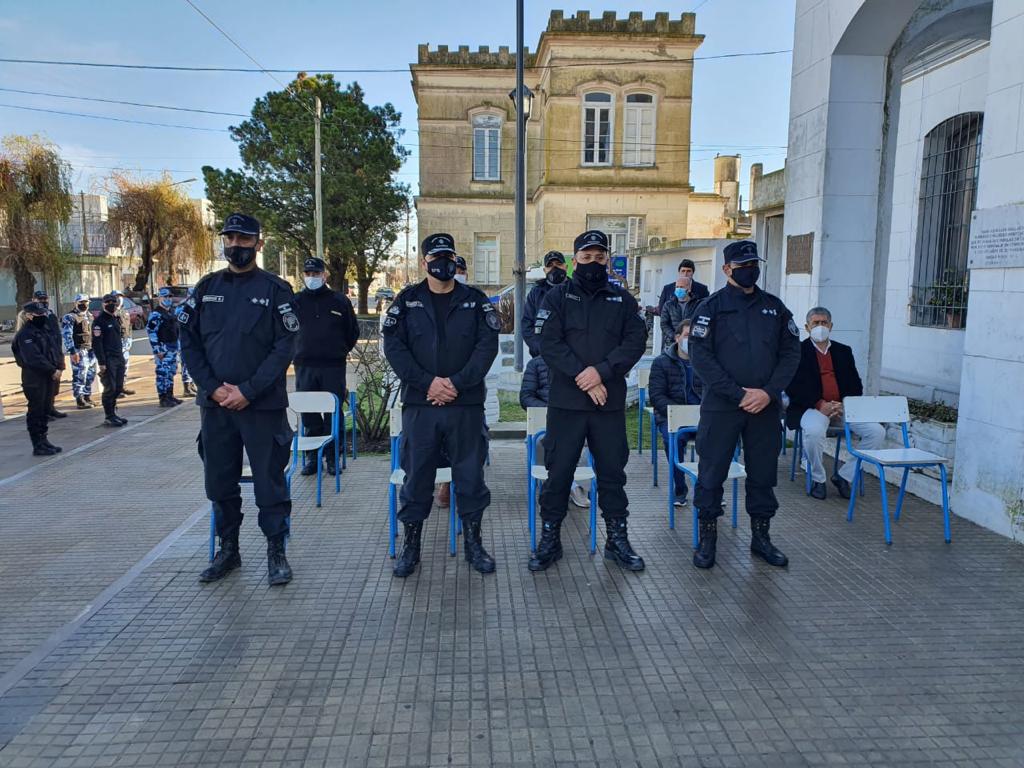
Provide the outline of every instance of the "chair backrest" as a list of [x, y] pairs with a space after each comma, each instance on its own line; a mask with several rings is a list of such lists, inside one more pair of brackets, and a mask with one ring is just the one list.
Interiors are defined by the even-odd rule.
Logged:
[[297, 413], [333, 413], [338, 407], [339, 399], [334, 393], [323, 391], [288, 392], [288, 408]]
[[400, 436], [402, 432], [402, 407], [394, 407], [390, 409], [390, 435], [392, 438]]
[[700, 415], [700, 405], [667, 405], [667, 411], [668, 431], [671, 433], [682, 428], [695, 428], [699, 425]]
[[527, 436], [532, 436], [546, 429], [547, 415], [547, 407], [527, 407]]
[[638, 386], [642, 389], [649, 389], [650, 367], [638, 369]]
[[908, 423], [910, 416], [907, 398], [903, 396], [862, 396], [860, 397], [847, 397], [843, 399], [844, 418], [847, 423]]

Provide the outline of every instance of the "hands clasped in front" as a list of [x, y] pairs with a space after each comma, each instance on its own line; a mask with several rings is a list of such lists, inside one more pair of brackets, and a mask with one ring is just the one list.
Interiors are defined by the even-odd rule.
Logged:
[[458, 396], [458, 390], [452, 383], [450, 378], [435, 377], [432, 381], [427, 393], [427, 398], [430, 403], [436, 406], [441, 406], [453, 402]]
[[601, 406], [606, 404], [608, 395], [607, 390], [601, 379], [601, 376], [594, 366], [589, 366], [576, 376], [575, 381], [578, 387], [589, 395], [591, 399], [596, 405]]
[[249, 405], [249, 401], [241, 392], [238, 386], [228, 383], [223, 383], [209, 396], [222, 407], [232, 410], [242, 410]]

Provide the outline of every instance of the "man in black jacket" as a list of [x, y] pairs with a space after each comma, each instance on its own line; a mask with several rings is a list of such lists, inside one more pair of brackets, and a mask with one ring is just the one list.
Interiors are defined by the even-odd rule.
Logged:
[[292, 501], [285, 476], [293, 434], [286, 413], [288, 403], [286, 376], [300, 324], [294, 311], [292, 290], [285, 281], [257, 267], [256, 254], [262, 247], [259, 222], [255, 218], [235, 212], [226, 218], [221, 231], [228, 268], [203, 276], [177, 318], [181, 330], [182, 354], [199, 391], [195, 401], [201, 408], [201, 445], [203, 454], [206, 493], [213, 505], [220, 548], [210, 566], [199, 575], [202, 582], [216, 581], [241, 565], [238, 540], [242, 521], [240, 485], [243, 448], [251, 466], [260, 527], [267, 540], [268, 583], [272, 586], [287, 584], [293, 574], [284, 552]]
[[523, 326], [523, 339], [532, 357], [537, 357], [540, 353], [540, 337], [536, 332], [537, 314], [542, 305], [544, 298], [551, 288], [565, 282], [567, 277], [565, 256], [559, 251], [549, 251], [544, 258], [544, 266], [545, 278], [537, 281], [530, 291], [525, 300], [522, 320]]
[[782, 393], [795, 372], [800, 358], [799, 331], [783, 301], [757, 287], [760, 270], [756, 244], [751, 241], [736, 241], [725, 247], [723, 269], [729, 284], [705, 300], [697, 307], [688, 344], [693, 367], [704, 386], [697, 440], [699, 474], [693, 498], [699, 517], [700, 544], [692, 559], [697, 568], [711, 568], [716, 562], [717, 518], [722, 515], [723, 488], [738, 441], [741, 437], [746, 471], [746, 508], [752, 524], [751, 552], [777, 568], [788, 564], [788, 558], [770, 541], [770, 524], [778, 505], [773, 489], [777, 483]]
[[98, 366], [98, 370], [103, 388], [102, 401], [105, 416], [104, 427], [121, 427], [128, 421], [116, 413], [117, 398], [123, 394], [126, 368], [123, 347], [124, 326], [118, 314], [118, 297], [112, 292], [102, 297], [102, 310], [97, 316], [92, 325], [92, 347]]
[[[62, 334], [59, 322], [55, 313], [49, 304], [48, 293], [44, 290], [36, 290], [33, 295], [33, 302], [43, 307], [46, 313], [46, 327], [57, 345], [58, 349], [62, 350]], [[51, 420], [61, 418], [65, 418], [67, 414], [56, 409], [55, 401], [60, 389], [60, 376], [50, 379], [47, 410], [47, 418]], [[65, 360], [61, 350], [59, 364], [59, 369], [62, 374], [65, 367]]]
[[[327, 284], [328, 273], [323, 259], [312, 257], [305, 260], [303, 267], [304, 289], [295, 298], [295, 311], [300, 323], [294, 360], [296, 391], [327, 391], [336, 395], [344, 408], [346, 394], [346, 368], [348, 355], [355, 345], [359, 335], [358, 321], [350, 300], [342, 293], [332, 290]], [[325, 414], [303, 414], [302, 418], [306, 436], [328, 435], [331, 430], [329, 416]], [[341, 469], [335, 465], [334, 445], [330, 444], [323, 449], [327, 472], [334, 474]], [[316, 475], [316, 452], [305, 453], [302, 475]]]
[[458, 513], [463, 523], [465, 558], [478, 573], [494, 573], [495, 562], [482, 545], [481, 519], [491, 497], [484, 479], [484, 463], [487, 453], [484, 410], [486, 391], [485, 378], [497, 354], [500, 323], [496, 310], [482, 291], [456, 281], [455, 243], [450, 234], [440, 233], [426, 237], [421, 250], [426, 279], [401, 291], [387, 312], [382, 329], [385, 356], [402, 383], [402, 433], [400, 459], [405, 475], [398, 516], [404, 527], [404, 546], [392, 573], [401, 579], [413, 573], [420, 559], [422, 528], [431, 511], [435, 477], [443, 448], [450, 460]]
[[647, 328], [634, 296], [608, 281], [609, 245], [606, 233], [591, 229], [577, 237], [574, 244], [574, 272], [572, 280], [550, 289], [537, 316], [537, 327], [541, 340], [541, 354], [550, 368], [551, 384], [544, 449], [548, 478], [541, 491], [542, 536], [528, 568], [534, 572], [548, 568], [563, 556], [559, 529], [566, 514], [573, 476], [584, 442], [590, 447], [597, 479], [598, 498], [606, 526], [605, 558], [631, 571], [643, 570], [645, 563], [633, 550], [627, 536], [628, 501], [624, 468], [629, 455], [625, 421], [626, 376], [643, 354], [646, 346]]
[[663, 286], [658, 303], [658, 310], [659, 316], [666, 302], [673, 296], [677, 285], [678, 278], [685, 277], [693, 281], [689, 294], [691, 299], [696, 303], [700, 300], [709, 296], [709, 290], [707, 286], [695, 280], [695, 263], [689, 259], [683, 259], [678, 266], [677, 280]]
[[[786, 425], [792, 429], [801, 428], [803, 432], [802, 443], [812, 481], [810, 496], [822, 500], [826, 498], [826, 475], [822, 457], [829, 427], [843, 425], [843, 398], [863, 395], [863, 388], [851, 347], [830, 339], [833, 324], [830, 311], [824, 307], [814, 307], [807, 313], [805, 327], [810, 337], [802, 342], [800, 364], [786, 391], [791, 401], [786, 414]], [[882, 447], [885, 437], [885, 429], [878, 423], [850, 423], [850, 431], [859, 438], [859, 448], [866, 450], [874, 450]], [[847, 462], [831, 479], [842, 498], [849, 498], [855, 463]]]
[[61, 374], [60, 364], [63, 358], [60, 344], [55, 341], [49, 324], [48, 307], [36, 302], [29, 302], [22, 307], [30, 320], [18, 332], [12, 342], [12, 350], [17, 364], [21, 369], [22, 389], [28, 403], [26, 423], [35, 456], [49, 456], [58, 453], [62, 450], [48, 441], [48, 422], [47, 413], [52, 384]]

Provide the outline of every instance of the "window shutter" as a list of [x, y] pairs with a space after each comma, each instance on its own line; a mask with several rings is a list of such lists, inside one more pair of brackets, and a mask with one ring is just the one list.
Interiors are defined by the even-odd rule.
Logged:
[[478, 128], [474, 130], [473, 153], [474, 151], [474, 166], [473, 175], [475, 179], [480, 179], [485, 178], [486, 173], [485, 154], [486, 150], [485, 145], [485, 138], [486, 130]]

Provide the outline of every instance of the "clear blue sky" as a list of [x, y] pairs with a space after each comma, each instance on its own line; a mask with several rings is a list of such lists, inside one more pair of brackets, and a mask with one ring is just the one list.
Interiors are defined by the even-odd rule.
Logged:
[[[407, 132], [402, 140], [416, 152], [415, 107], [407, 65], [416, 59], [417, 44], [515, 46], [515, 3], [459, 0], [379, 0], [367, 3], [331, 0], [193, 0], [264, 66], [316, 71], [320, 68], [403, 68], [402, 73], [337, 75], [341, 81], [359, 80], [372, 103], [392, 102], [402, 114]], [[251, 63], [183, 0], [105, 0], [88, 4], [78, 0], [5, 0], [0, 7], [0, 57], [152, 64], [249, 67]], [[216, 129], [200, 131], [127, 124], [0, 107], [0, 133], [42, 134], [58, 144], [75, 169], [75, 189], [97, 190], [110, 167], [124, 167], [151, 176], [166, 168], [178, 179], [200, 176], [201, 165], [227, 166], [237, 163], [235, 145], [223, 130], [241, 119], [28, 95], [0, 90], [0, 103]], [[692, 144], [725, 148], [743, 154], [742, 179], [747, 179], [751, 162], [763, 161], [768, 171], [782, 165], [787, 132], [791, 56], [787, 55], [697, 62], [695, 70]], [[0, 63], [0, 87], [248, 114], [255, 98], [279, 87], [267, 74], [185, 73], [78, 68]], [[697, 57], [736, 52], [790, 49], [793, 35], [793, 0], [686, 0], [682, 3], [638, 1], [589, 6], [590, 13], [643, 11], [645, 18], [664, 10], [673, 18], [697, 6], [697, 31], [707, 37]], [[563, 8], [568, 16], [579, 4], [526, 2], [526, 45], [534, 49], [552, 8]], [[692, 182], [700, 192], [711, 190], [713, 151], [694, 149]], [[403, 169], [401, 179], [416, 188], [415, 154]], [[192, 196], [203, 196], [202, 181], [189, 185]]]

